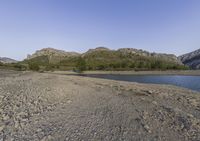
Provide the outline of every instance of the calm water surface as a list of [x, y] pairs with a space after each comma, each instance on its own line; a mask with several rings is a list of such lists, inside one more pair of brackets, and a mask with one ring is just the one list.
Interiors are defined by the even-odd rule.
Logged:
[[193, 76], [175, 75], [138, 75], [140, 76], [132, 75], [120, 75], [102, 74], [90, 74], [88, 75], [84, 75], [84, 76], [100, 78], [116, 80], [127, 81], [133, 82], [146, 83], [163, 84], [169, 84], [178, 86], [183, 87], [197, 91], [199, 91], [200, 93], [200, 76]]

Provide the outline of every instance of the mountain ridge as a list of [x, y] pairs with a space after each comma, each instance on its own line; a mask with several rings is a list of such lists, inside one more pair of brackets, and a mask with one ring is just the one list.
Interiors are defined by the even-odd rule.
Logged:
[[[173, 54], [161, 53], [150, 52], [145, 50], [133, 48], [121, 48], [114, 50], [108, 49], [110, 48], [105, 47], [101, 46], [103, 47], [97, 47], [92, 49], [88, 49], [86, 52], [82, 53], [74, 52], [76, 51], [71, 52], [67, 52], [67, 51], [54, 48], [50, 47], [39, 49], [41, 50], [37, 50], [32, 54], [28, 54], [26, 58], [23, 60], [27, 60], [35, 58], [41, 56], [58, 56], [67, 57], [80, 56], [84, 56], [85, 54], [89, 54], [93, 52], [100, 51], [118, 51], [126, 55], [127, 54], [131, 53], [132, 54], [140, 55], [145, 56], [152, 56], [156, 57], [161, 56], [167, 56], [175, 59], [178, 58], [178, 61], [180, 61], [180, 57], [184, 55], [182, 55], [177, 57], [176, 55]], [[8, 57], [0, 57], [0, 61], [3, 63], [8, 61], [9, 64], [9, 62], [14, 63], [19, 62], [14, 59], [12, 59]], [[195, 50], [199, 52], [200, 52], [200, 48], [199, 50]], [[189, 54], [188, 52], [187, 54], [183, 54], [185, 55]]]
[[175, 60], [180, 64], [181, 64], [180, 60], [175, 56], [177, 55], [171, 54], [161, 53], [149, 52], [145, 50], [132, 48], [120, 48], [116, 50], [112, 50], [106, 47], [102, 47], [104, 46], [100, 47], [97, 47], [93, 49], [90, 49], [84, 53], [71, 52], [67, 52], [63, 50], [59, 50], [54, 48], [44, 48], [40, 50], [38, 50], [34, 53], [31, 55], [27, 55], [27, 60], [32, 59], [36, 57], [43, 56], [55, 56], [68, 57], [81, 56], [85, 57], [83, 56], [90, 54], [94, 52], [109, 51], [121, 52], [121, 53], [125, 55], [128, 54], [132, 54], [144, 56], [160, 57], [169, 58], [167, 59], [172, 59], [174, 62]]
[[100, 46], [101, 47], [93, 48], [95, 49], [90, 49], [84, 53], [68, 52], [65, 51], [52, 48], [45, 48], [37, 51], [31, 55], [28, 56], [24, 61], [24, 62], [29, 64], [32, 63], [38, 64], [39, 66], [48, 67], [58, 68], [64, 70], [71, 70], [77, 67], [77, 64], [81, 64], [86, 66], [82, 67], [88, 70], [138, 70], [136, 69], [143, 70], [155, 70], [162, 69], [160, 70], [173, 69], [184, 69], [184, 66], [176, 56], [172, 54], [159, 53], [149, 52], [144, 50], [132, 48], [122, 48], [115, 50]]

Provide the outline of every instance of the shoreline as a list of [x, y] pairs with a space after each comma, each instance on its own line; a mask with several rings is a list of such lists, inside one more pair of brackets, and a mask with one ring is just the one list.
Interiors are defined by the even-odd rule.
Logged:
[[[71, 75], [80, 74], [105, 74], [122, 75], [178, 75], [195, 76], [200, 76], [200, 70], [168, 70], [164, 71], [83, 71], [82, 73], [78, 73], [73, 71], [44, 71], [44, 73], [57, 74]], [[0, 73], [1, 71], [5, 73], [16, 72], [16, 71], [17, 70], [10, 70], [0, 69]], [[24, 73], [28, 72], [32, 72], [30, 71], [17, 71], [18, 72]]]
[[170, 70], [166, 71], [85, 71], [81, 73], [77, 73], [72, 71], [57, 71], [51, 72], [49, 73], [62, 74], [67, 74], [65, 75], [70, 74], [68, 75], [73, 74], [105, 74], [122, 75], [178, 75], [195, 76], [200, 76], [200, 70], [183, 70], [179, 71]]

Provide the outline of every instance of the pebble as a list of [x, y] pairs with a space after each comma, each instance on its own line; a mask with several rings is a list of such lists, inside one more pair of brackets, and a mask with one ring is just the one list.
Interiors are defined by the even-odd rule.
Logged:
[[151, 133], [150, 127], [148, 125], [144, 125], [144, 129], [148, 132]]
[[143, 114], [142, 118], [145, 120], [148, 118], [148, 112], [144, 111]]
[[194, 115], [190, 114], [188, 114], [186, 115], [190, 118], [194, 118]]
[[3, 100], [4, 96], [0, 95], [0, 100]]
[[16, 120], [14, 120], [14, 126], [16, 129], [20, 127], [20, 125], [18, 121]]
[[39, 128], [35, 131], [40, 132], [43, 130], [40, 128]]
[[3, 115], [3, 120], [5, 121], [9, 119], [9, 116], [7, 115]]
[[157, 105], [159, 104], [155, 101], [152, 101], [152, 104]]
[[39, 141], [48, 141], [53, 139], [54, 138], [50, 135], [46, 136], [45, 136]]
[[71, 100], [67, 100], [67, 102], [69, 105], [72, 101]]
[[153, 91], [152, 90], [148, 90], [147, 93], [149, 94], [153, 94]]
[[0, 126], [0, 132], [2, 132], [5, 127], [5, 125], [1, 125], [3, 126]]

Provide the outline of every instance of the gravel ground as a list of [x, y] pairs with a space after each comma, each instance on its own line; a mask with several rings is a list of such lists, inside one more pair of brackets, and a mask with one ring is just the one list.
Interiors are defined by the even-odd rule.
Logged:
[[124, 140], [149, 141], [200, 141], [200, 93], [180, 88], [174, 86], [164, 85], [142, 84], [83, 77], [77, 76], [70, 76], [44, 73], [0, 71], [0, 141], [63, 141], [120, 141]]

